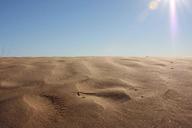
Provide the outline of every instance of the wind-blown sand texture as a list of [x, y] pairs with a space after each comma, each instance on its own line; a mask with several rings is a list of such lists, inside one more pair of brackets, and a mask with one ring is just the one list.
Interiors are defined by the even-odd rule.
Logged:
[[0, 128], [192, 128], [192, 59], [188, 58], [166, 58], [144, 57], [84, 57], [64, 58], [51, 58], [0, 58]]

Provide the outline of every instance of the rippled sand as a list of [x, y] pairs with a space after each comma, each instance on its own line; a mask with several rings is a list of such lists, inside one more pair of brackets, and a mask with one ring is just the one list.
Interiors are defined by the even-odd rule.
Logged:
[[75, 57], [73, 58], [0, 58], [0, 128], [192, 128], [192, 58], [165, 58], [143, 57], [83, 57], [79, 58]]

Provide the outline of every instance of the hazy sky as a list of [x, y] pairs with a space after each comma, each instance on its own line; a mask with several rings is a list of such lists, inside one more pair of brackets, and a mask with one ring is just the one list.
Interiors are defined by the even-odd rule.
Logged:
[[[108, 55], [112, 56], [116, 55], [117, 56], [123, 55], [124, 56], [135, 56], [139, 55], [143, 56], [148, 55], [156, 56], [177, 55], [183, 55], [192, 56], [192, 12], [190, 4], [190, 0], [177, 0], [177, 18], [178, 20], [177, 25], [178, 27], [176, 35], [174, 39], [171, 38], [170, 21], [170, 9], [169, 2], [161, 2], [158, 7], [153, 10], [148, 9], [149, 3], [153, 0], [0, 0], [0, 39], [1, 55], [12, 56], [93, 56]], [[164, 1], [170, 1], [168, 0], [161, 0]]]

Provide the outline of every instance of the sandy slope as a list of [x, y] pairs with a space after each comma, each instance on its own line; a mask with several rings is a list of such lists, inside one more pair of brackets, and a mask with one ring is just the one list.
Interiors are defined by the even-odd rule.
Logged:
[[192, 128], [192, 59], [188, 58], [155, 58], [147, 57], [143, 58], [129, 57], [86, 57], [82, 58], [0, 58], [0, 128]]

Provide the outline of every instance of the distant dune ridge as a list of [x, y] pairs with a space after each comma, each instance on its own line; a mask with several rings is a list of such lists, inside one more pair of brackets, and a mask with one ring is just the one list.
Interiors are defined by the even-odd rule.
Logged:
[[192, 128], [192, 58], [166, 58], [144, 57], [73, 57], [69, 58], [65, 57], [42, 58], [0, 58], [0, 128]]

